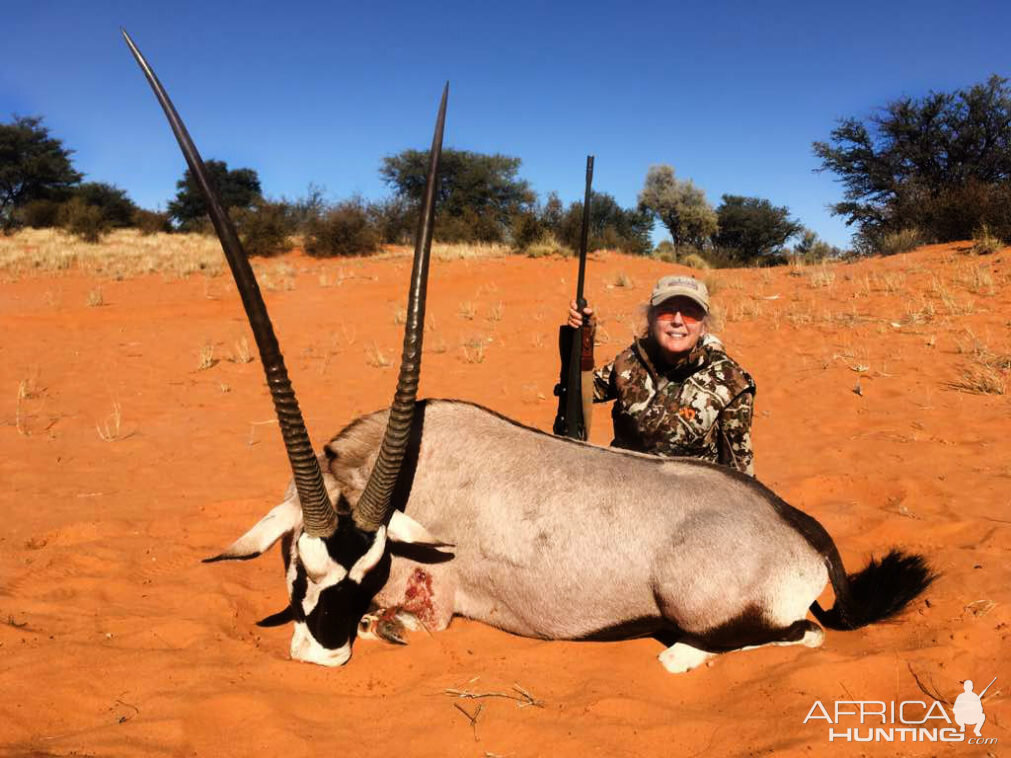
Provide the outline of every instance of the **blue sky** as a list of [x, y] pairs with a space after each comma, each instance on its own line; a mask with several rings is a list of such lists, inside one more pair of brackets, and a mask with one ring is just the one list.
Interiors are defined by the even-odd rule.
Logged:
[[36, 2], [4, 4], [4, 61], [0, 68], [0, 115], [43, 115], [51, 131], [75, 151], [75, 165], [91, 180], [117, 184], [143, 207], [165, 207], [185, 166], [159, 108], [118, 33], [126, 27], [163, 81], [204, 156], [257, 170], [266, 195], [296, 197], [313, 181], [333, 200], [356, 192], [373, 199], [389, 193], [377, 175], [382, 156], [427, 145], [443, 81], [452, 82], [445, 144], [463, 149], [519, 156], [522, 174], [542, 196], [555, 189], [565, 201], [581, 199], [585, 155], [596, 154], [595, 188], [633, 206], [649, 165], [664, 162], [703, 188], [715, 206], [723, 193], [768, 197], [833, 244], [848, 245], [850, 229], [825, 209], [843, 194], [831, 174], [817, 174], [810, 142], [826, 139], [838, 117], [863, 116], [898, 96], [961, 88], [996, 74], [1011, 75], [1011, 2], [816, 2], [510, 3], [178, 2], [152, 4], [111, 0]]

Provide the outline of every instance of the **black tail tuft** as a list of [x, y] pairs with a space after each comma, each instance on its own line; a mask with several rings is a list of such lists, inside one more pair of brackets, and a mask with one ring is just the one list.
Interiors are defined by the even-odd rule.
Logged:
[[894, 616], [899, 613], [937, 578], [922, 556], [914, 554], [906, 554], [898, 550], [892, 550], [880, 561], [872, 559], [862, 571], [845, 578], [841, 562], [830, 561], [830, 575], [836, 596], [835, 605], [828, 611], [823, 610], [817, 602], [812, 606], [812, 611], [820, 623], [829, 628], [840, 630], [855, 629]]

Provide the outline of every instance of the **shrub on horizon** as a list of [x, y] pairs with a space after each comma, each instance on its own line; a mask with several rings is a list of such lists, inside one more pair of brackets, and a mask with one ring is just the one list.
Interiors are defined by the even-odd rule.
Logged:
[[93, 205], [89, 205], [82, 197], [75, 197], [61, 205], [58, 214], [60, 226], [83, 241], [89, 243], [98, 243], [103, 235], [108, 229], [108, 224], [100, 207]]
[[290, 236], [294, 231], [287, 203], [262, 201], [256, 203], [253, 208], [233, 212], [243, 248], [249, 256], [271, 256], [289, 251], [292, 247]]
[[373, 224], [365, 204], [359, 197], [337, 204], [316, 220], [310, 223], [305, 242], [306, 253], [312, 256], [320, 257], [366, 255], [376, 252], [381, 245], [381, 236]]
[[163, 212], [159, 212], [138, 208], [133, 215], [132, 225], [138, 229], [142, 235], [146, 236], [157, 233], [167, 233], [172, 231], [169, 214]]

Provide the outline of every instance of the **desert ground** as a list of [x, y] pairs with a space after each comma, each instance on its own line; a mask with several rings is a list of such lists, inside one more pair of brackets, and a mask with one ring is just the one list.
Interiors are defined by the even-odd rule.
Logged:
[[[925, 555], [942, 577], [896, 621], [849, 632], [828, 632], [822, 648], [777, 647], [727, 654], [691, 673], [671, 676], [658, 664], [659, 641], [564, 642], [524, 639], [460, 617], [441, 634], [413, 633], [406, 648], [360, 640], [347, 667], [332, 670], [288, 660], [289, 627], [262, 629], [254, 624], [288, 602], [277, 549], [255, 561], [202, 565], [278, 503], [290, 476], [264, 379], [234, 287], [221, 267], [125, 274], [111, 264], [31, 271], [31, 242], [22, 242], [22, 264], [0, 271], [0, 506], [0, 754], [12, 756], [253, 755], [437, 756], [868, 755], [999, 755], [1011, 736], [1007, 699], [1011, 598], [1011, 403], [1006, 390], [1011, 351], [1011, 248], [980, 257], [963, 244], [932, 246], [892, 257], [823, 265], [705, 272], [607, 252], [590, 255], [586, 293], [600, 315], [598, 365], [628, 344], [642, 317], [637, 307], [663, 272], [692, 272], [712, 285], [723, 342], [758, 382], [754, 435], [757, 478], [828, 527], [850, 572], [894, 546]], [[573, 258], [445, 257], [433, 261], [421, 396], [470, 400], [547, 431], [555, 412], [556, 334], [575, 286]], [[406, 250], [368, 259], [316, 260], [297, 253], [255, 262], [314, 444], [318, 446], [358, 415], [388, 404], [395, 384], [410, 258]], [[966, 678], [982, 684], [999, 677], [985, 698], [987, 747], [933, 743], [829, 743], [825, 721], [803, 722], [815, 701], [954, 701]], [[608, 407], [596, 407], [591, 440], [608, 444]]]

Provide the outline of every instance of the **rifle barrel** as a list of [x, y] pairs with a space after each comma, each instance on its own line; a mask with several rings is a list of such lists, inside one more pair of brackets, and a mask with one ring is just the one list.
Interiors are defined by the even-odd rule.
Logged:
[[591, 191], [595, 156], [589, 155], [586, 161], [586, 175], [579, 255], [579, 262], [576, 298], [580, 311], [586, 304], [584, 297], [585, 270], [587, 253], [590, 215]]

